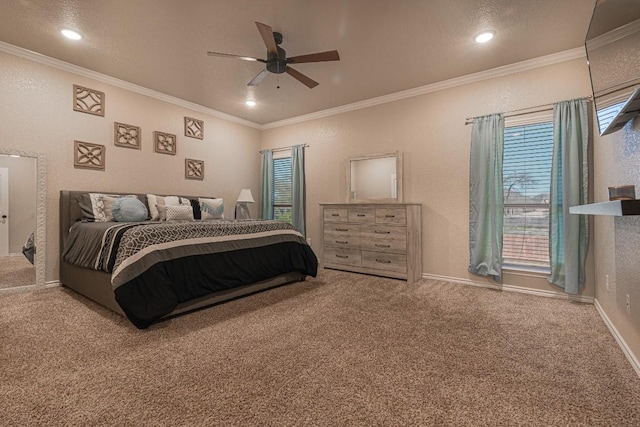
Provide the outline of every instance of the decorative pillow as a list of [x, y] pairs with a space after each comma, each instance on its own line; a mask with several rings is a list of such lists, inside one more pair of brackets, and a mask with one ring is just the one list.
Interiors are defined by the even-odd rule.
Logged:
[[115, 199], [112, 205], [112, 213], [115, 221], [122, 222], [138, 222], [145, 221], [148, 217], [148, 212], [146, 207], [138, 198], [124, 197]]
[[168, 205], [166, 207], [166, 221], [185, 220], [192, 221], [194, 220], [192, 207], [190, 206], [182, 205], [178, 206]]
[[149, 208], [149, 212], [152, 220], [161, 220], [159, 212], [156, 206], [161, 205], [168, 206], [170, 205], [175, 206], [182, 205], [191, 206], [189, 199], [183, 198], [176, 196], [162, 196], [150, 194], [147, 194], [147, 201]]
[[213, 199], [209, 199], [199, 198], [198, 200], [200, 204], [201, 215], [201, 219], [205, 220], [210, 219], [224, 219], [224, 209], [223, 198]]

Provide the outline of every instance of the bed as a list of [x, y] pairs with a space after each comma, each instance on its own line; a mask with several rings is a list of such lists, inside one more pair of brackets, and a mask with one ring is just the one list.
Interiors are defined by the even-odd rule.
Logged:
[[[134, 222], [94, 222], [86, 220], [86, 209], [81, 202], [91, 192], [62, 190], [60, 194], [60, 277], [63, 285], [126, 317], [138, 328], [144, 329], [161, 319], [288, 283], [304, 280], [307, 275], [317, 275], [317, 259], [303, 237], [288, 224], [276, 221], [250, 220], [235, 221], [222, 219], [186, 221], [159, 221], [149, 220]], [[191, 202], [195, 218], [199, 216], [198, 197], [178, 196]], [[126, 194], [146, 201], [146, 194], [108, 193], [113, 194]]]

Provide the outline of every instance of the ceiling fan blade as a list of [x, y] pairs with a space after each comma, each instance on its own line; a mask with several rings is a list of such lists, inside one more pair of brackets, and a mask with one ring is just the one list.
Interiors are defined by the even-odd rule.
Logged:
[[259, 32], [266, 46], [269, 57], [278, 57], [278, 51], [273, 32], [272, 28], [268, 25], [257, 22], [255, 22]]
[[248, 86], [256, 86], [261, 83], [264, 79], [269, 73], [268, 69], [264, 69], [250, 81], [247, 85]]
[[330, 61], [336, 61], [341, 60], [339, 56], [338, 51], [334, 50], [332, 51], [322, 52], [318, 53], [303, 55], [296, 56], [287, 58], [287, 62], [296, 64], [303, 63], [319, 62]]
[[303, 74], [290, 67], [287, 66], [286, 71], [287, 73], [305, 85], [310, 88], [313, 88], [319, 84], [319, 83], [315, 81]]
[[238, 55], [230, 54], [215, 52], [208, 51], [206, 55], [213, 56], [226, 57], [231, 58], [235, 58], [247, 61], [261, 62], [266, 63], [266, 60], [258, 58], [251, 57]]

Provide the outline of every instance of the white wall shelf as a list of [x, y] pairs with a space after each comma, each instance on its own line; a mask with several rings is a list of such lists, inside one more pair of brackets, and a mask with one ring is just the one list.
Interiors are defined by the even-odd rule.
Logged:
[[600, 215], [617, 216], [640, 215], [640, 200], [617, 200], [583, 205], [573, 206], [568, 209], [571, 214]]

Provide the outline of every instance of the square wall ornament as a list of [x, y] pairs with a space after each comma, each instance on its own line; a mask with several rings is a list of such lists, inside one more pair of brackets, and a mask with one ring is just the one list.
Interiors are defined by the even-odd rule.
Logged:
[[189, 159], [185, 159], [185, 179], [204, 180], [204, 161], [200, 160]]
[[116, 146], [136, 149], [141, 149], [141, 131], [140, 127], [114, 122], [114, 143]]
[[73, 84], [73, 109], [76, 111], [104, 117], [105, 113], [105, 93], [77, 85]]
[[185, 136], [202, 140], [204, 136], [204, 121], [188, 117], [184, 117]]
[[157, 131], [154, 131], [154, 152], [164, 154], [176, 155], [176, 139], [177, 141], [176, 135], [171, 134]]
[[74, 167], [79, 168], [101, 170], [105, 170], [105, 158], [106, 150], [104, 145], [90, 143], [79, 141], [74, 141]]

